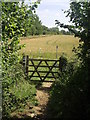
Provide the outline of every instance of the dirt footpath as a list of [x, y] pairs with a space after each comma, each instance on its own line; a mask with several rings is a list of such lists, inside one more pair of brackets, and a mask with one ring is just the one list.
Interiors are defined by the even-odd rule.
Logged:
[[49, 94], [50, 88], [52, 83], [43, 83], [41, 87], [37, 88], [37, 92], [36, 99], [38, 100], [39, 104], [38, 106], [34, 106], [33, 108], [35, 112], [37, 118], [38, 117], [41, 118], [39, 117], [44, 118], [45, 118], [46, 115], [47, 117], [46, 113], [46, 109], [49, 98]]
[[51, 88], [52, 83], [48, 82], [48, 84], [46, 81], [45, 83], [41, 83], [43, 84], [37, 88], [36, 96], [36, 100], [37, 99], [39, 104], [36, 106], [30, 106], [30, 105], [28, 102], [27, 105], [25, 107], [24, 111], [22, 112], [15, 113], [17, 112], [12, 113], [12, 115], [11, 116], [15, 118], [15, 117], [18, 118], [24, 118], [26, 120], [26, 118], [29, 118], [29, 120], [31, 119], [34, 120], [45, 120], [46, 117], [47, 119], [47, 115], [46, 111], [47, 105], [49, 98], [49, 92]]

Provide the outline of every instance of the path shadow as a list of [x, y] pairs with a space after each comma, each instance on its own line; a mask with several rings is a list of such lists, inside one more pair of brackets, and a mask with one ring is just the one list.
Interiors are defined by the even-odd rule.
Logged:
[[32, 118], [29, 116], [25, 115], [25, 116], [22, 117], [24, 118], [19, 118], [16, 116], [8, 118], [6, 117], [2, 118], [2, 120], [34, 120], [34, 118]]
[[[48, 102], [44, 109], [43, 114], [38, 114], [34, 117], [33, 118], [29, 116], [26, 114], [23, 115], [22, 118], [19, 118], [16, 116], [9, 118], [4, 118], [1, 120], [46, 120], [53, 119], [53, 117], [50, 117], [49, 119], [48, 114]], [[49, 94], [50, 91], [52, 87], [52, 85], [50, 86], [44, 86], [40, 84], [37, 86], [37, 90], [40, 90], [44, 92]]]
[[[53, 118], [53, 116], [50, 116], [48, 113], [48, 105], [49, 99], [47, 103], [44, 107], [43, 114], [41, 115], [37, 115], [37, 120], [47, 120], [51, 119], [52, 120]], [[52, 89], [52, 85], [50, 82], [51, 85], [47, 86], [49, 85], [44, 86], [46, 85], [43, 86], [43, 85], [37, 87], [37, 90], [43, 91], [44, 92], [50, 94], [50, 90]]]
[[26, 116], [22, 116], [25, 118], [19, 118], [15, 116], [10, 118], [3, 118], [0, 120], [50, 120], [48, 119], [52, 120], [54, 118], [52, 117], [53, 118], [48, 118], [48, 116], [42, 115], [36, 115], [38, 116], [31, 118], [30, 116], [24, 115]]
[[52, 87], [41, 87], [41, 86], [37, 88], [37, 90], [41, 90], [47, 92], [49, 92], [51, 88]]
[[48, 83], [51, 85], [47, 86], [49, 85], [45, 85], [41, 84], [37, 86], [37, 90], [42, 90], [48, 92], [50, 91], [52, 87], [51, 83]]

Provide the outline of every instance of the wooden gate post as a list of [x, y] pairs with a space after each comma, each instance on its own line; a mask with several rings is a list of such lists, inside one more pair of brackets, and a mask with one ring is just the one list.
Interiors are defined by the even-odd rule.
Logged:
[[60, 57], [59, 60], [59, 69], [62, 73], [65, 69], [67, 64], [67, 59], [63, 57]]
[[29, 56], [27, 54], [26, 59], [26, 69], [25, 67], [26, 71], [26, 76], [28, 76], [28, 70], [29, 60]]
[[59, 59], [59, 70], [62, 72], [63, 63], [62, 58], [61, 56]]
[[23, 64], [22, 62], [23, 66], [23, 70], [25, 74], [25, 61], [26, 63], [25, 58], [25, 54], [23, 57]]

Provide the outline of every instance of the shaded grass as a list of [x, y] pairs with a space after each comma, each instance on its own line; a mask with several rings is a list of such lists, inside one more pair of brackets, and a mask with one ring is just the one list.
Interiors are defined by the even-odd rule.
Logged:
[[19, 112], [17, 111], [20, 111], [20, 109], [24, 109], [27, 102], [29, 101], [31, 105], [35, 105], [35, 104], [37, 100], [35, 99], [36, 93], [36, 89], [34, 84], [31, 85], [28, 81], [24, 80], [20, 81], [17, 83], [17, 86], [16, 84], [12, 85], [9, 89], [10, 94], [13, 96], [14, 96], [12, 102], [10, 103], [11, 105], [11, 112], [15, 111]]
[[87, 110], [90, 110], [88, 103], [88, 95], [87, 97], [88, 83], [86, 82], [88, 78], [89, 77], [85, 77], [88, 76], [87, 72], [87, 68], [79, 66], [78, 68], [74, 68], [73, 73], [69, 72], [70, 68], [69, 68], [64, 72], [63, 73], [59, 79], [52, 85], [52, 89], [50, 93], [50, 97], [48, 105], [48, 114], [49, 116], [53, 116], [53, 118], [67, 120], [80, 119], [78, 120], [86, 119], [90, 117], [90, 111], [87, 112]]
[[25, 113], [25, 111], [28, 111], [32, 113], [33, 111], [34, 110], [28, 108], [31, 108], [33, 106], [37, 106], [38, 104], [38, 102], [36, 98], [35, 99], [36, 95], [36, 86], [33, 82], [32, 84], [28, 79], [26, 80], [18, 81], [17, 85], [13, 84], [15, 85], [13, 85], [9, 88], [10, 94], [12, 94], [14, 96], [12, 101], [9, 101], [11, 105], [11, 107], [10, 116], [6, 116], [6, 118], [3, 117], [3, 119], [19, 119], [20, 117], [20, 115], [23, 119], [27, 119], [27, 116], [30, 120], [31, 117], [26, 115], [25, 116], [21, 115]]

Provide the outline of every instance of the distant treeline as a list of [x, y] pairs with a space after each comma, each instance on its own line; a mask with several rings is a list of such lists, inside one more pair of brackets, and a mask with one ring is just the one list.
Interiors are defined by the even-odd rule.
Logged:
[[60, 28], [56, 27], [49, 28], [43, 25], [42, 28], [43, 29], [42, 32], [43, 35], [48, 34], [52, 34], [56, 35], [61, 34], [68, 35], [73, 34], [71, 32], [63, 30], [59, 30], [59, 29]]
[[44, 25], [42, 25], [42, 23], [39, 19], [39, 17], [35, 14], [33, 14], [32, 17], [30, 15], [30, 17], [31, 18], [33, 19], [28, 19], [30, 18], [28, 17], [28, 18], [25, 32], [24, 36], [28, 36], [33, 35], [31, 36], [36, 35], [45, 35], [52, 34], [57, 35], [62, 34], [66, 35], [70, 35], [73, 34], [68, 31], [63, 30], [59, 30], [59, 29], [60, 28], [56, 27], [49, 28]]

